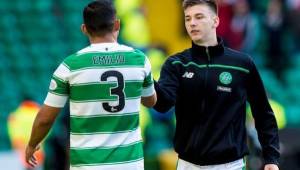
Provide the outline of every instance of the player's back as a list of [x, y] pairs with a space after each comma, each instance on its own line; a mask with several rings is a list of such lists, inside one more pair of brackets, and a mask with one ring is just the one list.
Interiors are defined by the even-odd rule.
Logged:
[[146, 89], [152, 85], [151, 73], [148, 59], [143, 53], [126, 46], [120, 45], [116, 43], [103, 43], [99, 44], [93, 44], [71, 56], [67, 57], [54, 74], [53, 78], [56, 83], [66, 83], [68, 87], [63, 90], [59, 88], [53, 88], [52, 94], [64, 95], [64, 93], [68, 94], [70, 102], [70, 112], [71, 116], [70, 121], [70, 142], [71, 146], [70, 151], [70, 157], [71, 169], [143, 169], [143, 155], [141, 134], [139, 126], [139, 112], [141, 96], [150, 91]]

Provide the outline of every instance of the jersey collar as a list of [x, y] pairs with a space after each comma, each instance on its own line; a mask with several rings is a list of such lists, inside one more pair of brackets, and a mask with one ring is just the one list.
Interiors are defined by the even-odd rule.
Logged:
[[211, 57], [216, 57], [222, 55], [224, 52], [224, 44], [222, 39], [218, 37], [218, 44], [215, 46], [208, 46], [208, 47], [196, 45], [193, 41], [192, 44], [192, 54], [193, 56], [206, 57], [209, 55]]

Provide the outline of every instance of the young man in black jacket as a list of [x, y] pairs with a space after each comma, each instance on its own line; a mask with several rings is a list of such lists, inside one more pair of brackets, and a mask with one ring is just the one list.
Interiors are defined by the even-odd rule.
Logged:
[[255, 123], [262, 149], [265, 163], [264, 170], [278, 170], [278, 161], [280, 156], [279, 147], [278, 129], [274, 115], [267, 98], [262, 81], [252, 59], [246, 54], [225, 47], [221, 39], [216, 37], [216, 29], [219, 23], [219, 19], [217, 15], [217, 3], [213, 0], [183, 0], [183, 6], [185, 17], [185, 27], [192, 41], [192, 47], [188, 49], [169, 57], [163, 66], [159, 81], [155, 85], [158, 97], [158, 101], [154, 108], [160, 112], [165, 112], [175, 105], [175, 111], [177, 124], [174, 140], [174, 146], [179, 158], [177, 170], [190, 169], [203, 169], [201, 168], [235, 170], [244, 168], [244, 156], [248, 154], [248, 150], [246, 142], [246, 130], [245, 126], [246, 110], [246, 100], [250, 103]]

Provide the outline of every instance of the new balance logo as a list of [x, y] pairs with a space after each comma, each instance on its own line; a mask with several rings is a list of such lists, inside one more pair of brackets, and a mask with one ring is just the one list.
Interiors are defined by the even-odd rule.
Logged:
[[182, 77], [185, 78], [192, 78], [194, 75], [194, 73], [192, 72], [185, 72]]

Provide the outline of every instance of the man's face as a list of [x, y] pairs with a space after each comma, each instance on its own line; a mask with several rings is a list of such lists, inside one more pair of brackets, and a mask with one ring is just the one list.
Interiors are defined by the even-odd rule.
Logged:
[[203, 4], [199, 4], [194, 6], [188, 7], [185, 11], [184, 9], [185, 19], [185, 26], [188, 33], [191, 38], [194, 42], [203, 42], [207, 41], [213, 36], [216, 34], [216, 28], [218, 25], [219, 21], [217, 16], [207, 5]]

